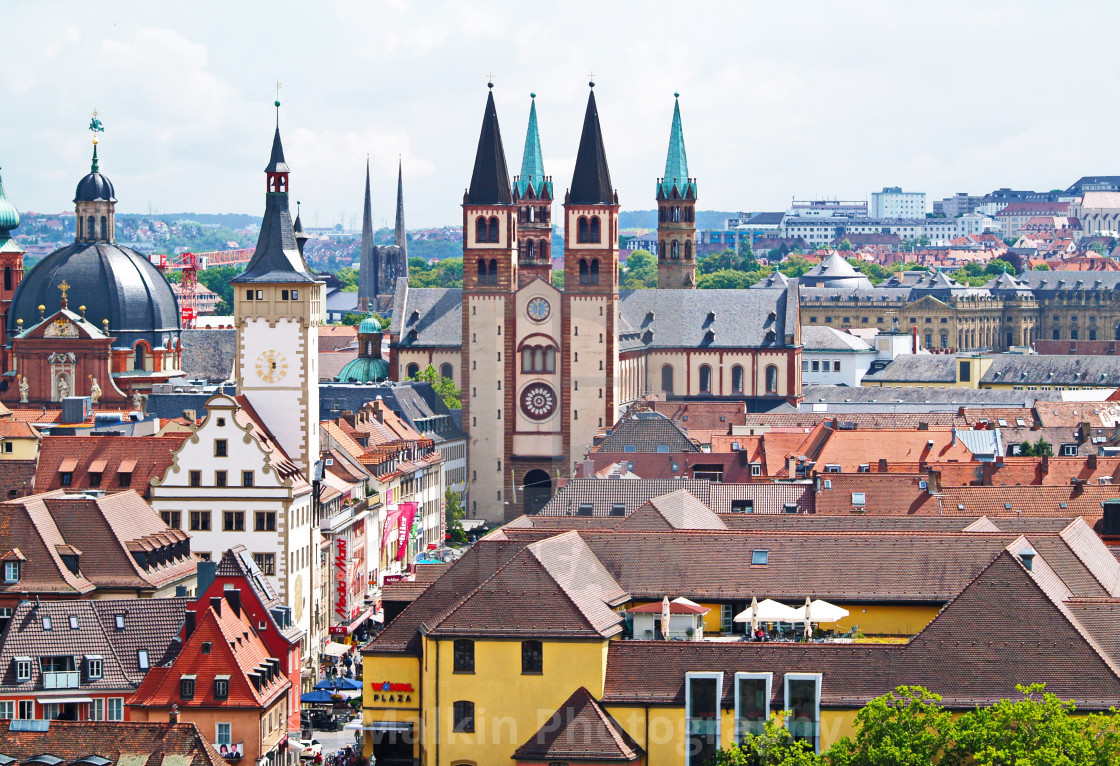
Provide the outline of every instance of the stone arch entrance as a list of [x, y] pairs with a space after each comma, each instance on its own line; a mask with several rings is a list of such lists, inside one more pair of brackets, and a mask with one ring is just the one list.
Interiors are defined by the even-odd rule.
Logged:
[[552, 480], [548, 473], [540, 469], [533, 469], [526, 473], [523, 482], [524, 514], [534, 514], [540, 511], [552, 496]]

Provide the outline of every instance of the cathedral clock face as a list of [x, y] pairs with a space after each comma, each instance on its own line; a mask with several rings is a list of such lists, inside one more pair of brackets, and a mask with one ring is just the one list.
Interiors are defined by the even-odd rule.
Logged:
[[536, 297], [529, 301], [527, 308], [527, 313], [530, 319], [540, 322], [545, 320], [549, 317], [551, 309], [550, 305], [546, 299], [542, 297]]
[[543, 383], [533, 383], [524, 389], [520, 398], [521, 408], [525, 415], [531, 419], [540, 421], [551, 417], [556, 409], [558, 397], [551, 387]]
[[262, 352], [256, 359], [256, 373], [263, 381], [271, 383], [281, 380], [287, 373], [287, 360], [281, 352], [272, 349]]

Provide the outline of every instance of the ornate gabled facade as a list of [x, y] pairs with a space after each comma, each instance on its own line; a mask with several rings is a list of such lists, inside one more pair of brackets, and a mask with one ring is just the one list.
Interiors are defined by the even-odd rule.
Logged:
[[404, 217], [403, 186], [403, 167], [399, 163], [395, 225], [395, 245], [375, 246], [371, 198], [369, 164], [367, 159], [362, 234], [360, 250], [358, 304], [359, 311], [377, 312], [386, 315], [392, 312], [396, 283], [401, 278], [407, 280], [408, 272], [407, 239]]
[[696, 288], [696, 234], [695, 211], [697, 196], [697, 181], [689, 175], [679, 105], [679, 94], [674, 94], [675, 102], [664, 178], [658, 179], [656, 193], [658, 212], [658, 287], [664, 289]]
[[[800, 339], [795, 286], [747, 291], [619, 290], [618, 197], [611, 182], [594, 91], [589, 94], [572, 181], [564, 199], [564, 289], [555, 288], [538, 253], [550, 234], [552, 188], [540, 155], [535, 106], [531, 110], [522, 174], [510, 183], [492, 90], [488, 95], [470, 186], [463, 200], [464, 282], [463, 289], [416, 289], [398, 281], [391, 335], [390, 369], [401, 380], [430, 365], [460, 369], [464, 428], [468, 433], [468, 515], [498, 521], [540, 508], [586, 453], [599, 431], [610, 428], [627, 405], [646, 395], [744, 398], [765, 407], [800, 396]], [[533, 258], [521, 250], [535, 242]], [[683, 189], [694, 200], [694, 185]]]

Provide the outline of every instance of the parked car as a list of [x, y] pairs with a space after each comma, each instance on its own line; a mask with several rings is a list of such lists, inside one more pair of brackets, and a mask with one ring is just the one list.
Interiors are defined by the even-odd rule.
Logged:
[[303, 749], [300, 753], [300, 759], [312, 759], [321, 753], [322, 747], [321, 743], [316, 739], [302, 739], [298, 742]]

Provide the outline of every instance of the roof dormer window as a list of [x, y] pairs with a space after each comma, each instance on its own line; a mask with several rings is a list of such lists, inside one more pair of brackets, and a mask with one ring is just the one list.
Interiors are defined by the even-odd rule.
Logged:
[[4, 563], [4, 581], [6, 584], [15, 583], [19, 581], [21, 573], [21, 566], [19, 561], [10, 561]]

